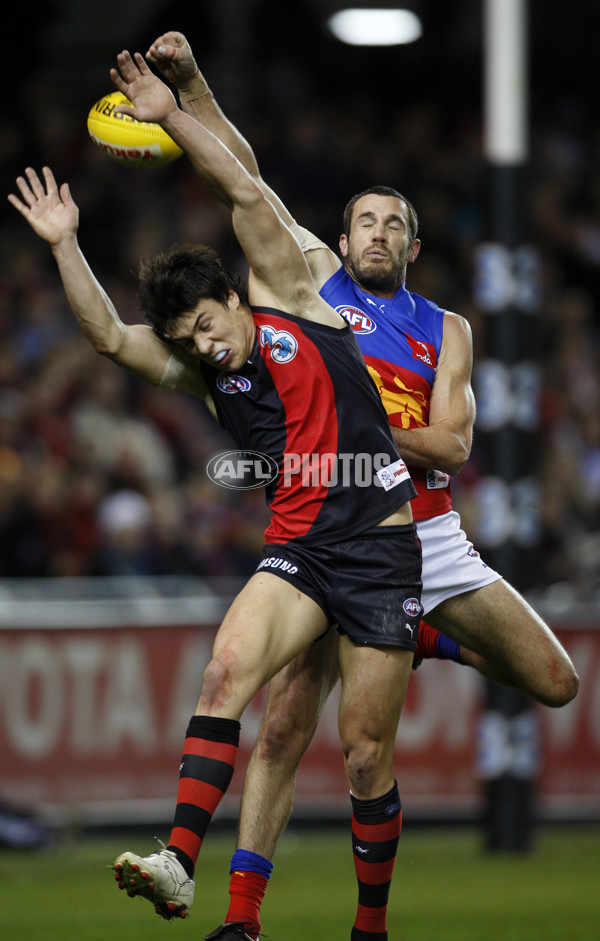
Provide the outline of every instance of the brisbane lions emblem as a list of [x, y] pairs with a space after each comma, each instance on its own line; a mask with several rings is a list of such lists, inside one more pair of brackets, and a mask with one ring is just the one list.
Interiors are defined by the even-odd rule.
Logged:
[[272, 359], [276, 362], [282, 364], [289, 362], [295, 357], [298, 351], [298, 344], [296, 339], [291, 333], [282, 330], [278, 331], [270, 325], [264, 325], [260, 327], [259, 340], [261, 347], [266, 348], [270, 350]]
[[336, 308], [337, 312], [348, 322], [354, 332], [360, 334], [368, 334], [374, 331], [377, 325], [367, 314], [358, 308], [346, 305], [342, 305]]
[[230, 394], [241, 392], [246, 392], [250, 390], [251, 384], [249, 380], [243, 376], [221, 372], [217, 379], [217, 387], [223, 392]]

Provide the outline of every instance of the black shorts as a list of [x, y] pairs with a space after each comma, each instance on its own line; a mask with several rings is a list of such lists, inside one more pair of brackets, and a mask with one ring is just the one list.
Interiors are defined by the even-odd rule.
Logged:
[[314, 600], [323, 610], [331, 624], [337, 623], [339, 632], [347, 635], [354, 643], [391, 646], [415, 650], [421, 613], [421, 548], [413, 523], [400, 526], [376, 526], [356, 538], [321, 547], [305, 547], [293, 542], [282, 544], [269, 544], [263, 548], [263, 559], [256, 571], [269, 572], [280, 577]]

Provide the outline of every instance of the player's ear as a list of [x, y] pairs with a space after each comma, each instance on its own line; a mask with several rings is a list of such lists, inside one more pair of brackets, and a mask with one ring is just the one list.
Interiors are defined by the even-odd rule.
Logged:
[[340, 252], [343, 258], [346, 258], [348, 253], [348, 240], [346, 235], [342, 234], [339, 240], [339, 244]]
[[419, 239], [414, 239], [411, 246], [407, 260], [409, 264], [415, 261], [420, 251], [421, 243]]
[[239, 308], [240, 304], [240, 299], [238, 294], [232, 288], [229, 293], [227, 305], [230, 310], [235, 310]]

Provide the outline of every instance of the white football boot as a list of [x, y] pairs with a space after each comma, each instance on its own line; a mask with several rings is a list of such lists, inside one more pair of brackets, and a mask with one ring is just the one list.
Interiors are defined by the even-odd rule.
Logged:
[[113, 865], [115, 876], [119, 889], [126, 890], [129, 897], [139, 896], [153, 903], [157, 913], [167, 920], [186, 917], [193, 902], [195, 884], [193, 879], [189, 878], [175, 854], [165, 847], [147, 857], [142, 857], [128, 851], [118, 856]]

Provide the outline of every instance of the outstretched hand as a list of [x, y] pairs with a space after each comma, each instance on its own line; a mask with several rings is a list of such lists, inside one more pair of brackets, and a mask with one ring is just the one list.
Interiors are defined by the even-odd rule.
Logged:
[[120, 105], [115, 108], [116, 112], [130, 115], [140, 121], [154, 123], [162, 123], [178, 106], [169, 88], [151, 71], [140, 53], [135, 53], [133, 59], [128, 51], [123, 51], [117, 57], [117, 68], [110, 69], [110, 75], [115, 87], [131, 101], [131, 106]]
[[18, 177], [16, 182], [22, 198], [20, 199], [12, 193], [8, 195], [8, 200], [30, 224], [34, 231], [51, 245], [55, 245], [76, 233], [78, 227], [79, 211], [71, 196], [68, 184], [64, 183], [58, 189], [53, 173], [48, 167], [43, 167], [43, 173], [45, 188], [33, 168], [25, 169], [25, 177]]
[[190, 46], [183, 34], [175, 31], [169, 31], [158, 37], [152, 44], [146, 54], [146, 59], [154, 64], [168, 81], [176, 85], [190, 81], [199, 71]]

